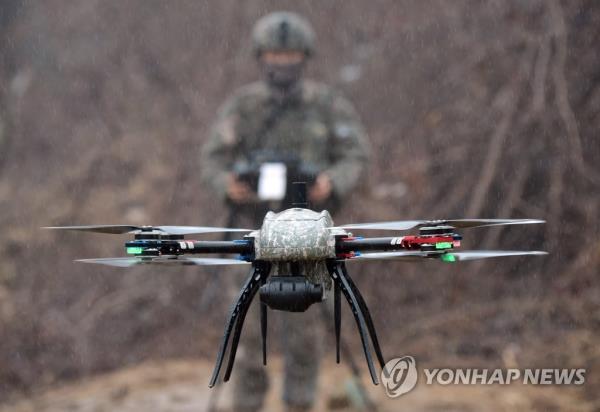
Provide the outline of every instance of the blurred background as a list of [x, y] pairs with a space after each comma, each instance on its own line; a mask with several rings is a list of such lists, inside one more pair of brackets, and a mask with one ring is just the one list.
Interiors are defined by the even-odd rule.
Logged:
[[[418, 218], [538, 218], [548, 220], [546, 226], [475, 229], [465, 234], [466, 248], [548, 250], [548, 258], [510, 259], [460, 265], [385, 263], [360, 266], [353, 275], [370, 306], [387, 358], [411, 353], [423, 367], [551, 368], [588, 368], [585, 385], [577, 387], [425, 387], [399, 400], [385, 400], [382, 387], [368, 388], [388, 411], [408, 406], [413, 410], [600, 410], [600, 243], [599, 239], [600, 129], [600, 4], [592, 0], [472, 1], [282, 1], [50, 0], [46, 1], [2, 0], [0, 7], [0, 223], [0, 410], [152, 410], [149, 405], [167, 405], [156, 410], [200, 410], [208, 394], [206, 386], [230, 302], [220, 272], [210, 269], [157, 269], [147, 266], [126, 271], [71, 263], [74, 258], [121, 256], [124, 238], [41, 231], [40, 226], [101, 223], [225, 225], [222, 209], [199, 179], [199, 154], [220, 103], [238, 87], [259, 77], [248, 34], [257, 18], [273, 10], [298, 11], [315, 26], [318, 52], [310, 63], [309, 76], [339, 88], [356, 107], [368, 131], [373, 154], [366, 190], [355, 194], [335, 218], [337, 223]], [[321, 388], [323, 409], [349, 372], [344, 364], [327, 369]], [[358, 335], [346, 309], [343, 334], [365, 374]], [[131, 398], [150, 402], [137, 408]], [[328, 337], [333, 344], [332, 326], [327, 324]], [[332, 345], [325, 358], [334, 362]], [[174, 394], [155, 400], [170, 389]], [[188, 401], [200, 407], [185, 409]]]

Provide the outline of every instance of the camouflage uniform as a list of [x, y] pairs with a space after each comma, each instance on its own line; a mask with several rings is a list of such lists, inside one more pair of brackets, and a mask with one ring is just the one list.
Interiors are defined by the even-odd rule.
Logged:
[[[254, 83], [242, 88], [222, 106], [208, 142], [203, 149], [202, 166], [204, 180], [209, 184], [222, 200], [226, 200], [227, 177], [236, 162], [246, 160], [247, 154], [257, 149], [269, 149], [275, 151], [287, 152], [293, 150], [305, 161], [311, 163], [330, 177], [333, 185], [333, 195], [338, 199], [342, 198], [356, 186], [366, 163], [368, 150], [364, 131], [350, 103], [344, 98], [325, 85], [304, 79], [299, 95], [280, 108], [280, 103], [273, 99], [268, 86], [263, 82]], [[270, 121], [275, 123], [265, 131], [265, 123]], [[276, 120], [269, 120], [272, 114], [276, 112]]]
[[[259, 82], [243, 87], [222, 106], [210, 137], [202, 152], [202, 173], [204, 181], [210, 186], [222, 201], [227, 201], [228, 176], [237, 162], [249, 161], [249, 153], [258, 150], [288, 153], [292, 151], [304, 162], [308, 162], [329, 176], [332, 184], [332, 196], [323, 204], [312, 204], [312, 209], [334, 211], [336, 204], [354, 189], [364, 171], [368, 156], [366, 137], [361, 124], [349, 102], [329, 87], [309, 80], [300, 80], [291, 94], [282, 100], [266, 82]], [[313, 306], [303, 313], [269, 311], [281, 322], [285, 380], [283, 397], [288, 408], [309, 409], [314, 402], [322, 340], [319, 306]], [[268, 377], [261, 361], [259, 314], [259, 303], [257, 298], [247, 317], [233, 375], [235, 383], [233, 405], [235, 412], [260, 410], [268, 385]], [[298, 49], [310, 55], [312, 51], [312, 33], [307, 25], [295, 15], [283, 12], [271, 14], [258, 22], [254, 33], [257, 56], [263, 50], [277, 50], [284, 36], [283, 50]], [[235, 226], [259, 228], [269, 205], [261, 204], [232, 205], [236, 215]]]

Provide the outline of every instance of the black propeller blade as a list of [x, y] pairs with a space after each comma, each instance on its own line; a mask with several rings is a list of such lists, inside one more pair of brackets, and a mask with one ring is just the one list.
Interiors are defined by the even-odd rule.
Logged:
[[452, 255], [459, 261], [466, 261], [475, 260], [498, 257], [519, 256], [527, 255], [531, 255], [540, 256], [549, 254], [543, 251], [512, 251], [490, 250], [486, 250], [482, 251], [467, 251], [447, 252]]
[[152, 233], [170, 235], [180, 235], [195, 234], [212, 233], [235, 232], [251, 232], [251, 229], [213, 227], [195, 226], [146, 226], [124, 225], [85, 225], [82, 226], [43, 227], [44, 229], [82, 231], [109, 234], [122, 234], [129, 233], [133, 234], [148, 233]]
[[536, 224], [543, 223], [546, 221], [534, 219], [453, 219], [451, 220], [416, 220], [396, 221], [382, 222], [364, 223], [350, 224], [334, 227], [331, 229], [349, 229], [356, 230], [360, 229], [371, 230], [395, 230], [399, 231], [408, 230], [419, 227], [447, 225], [453, 226], [457, 228], [469, 228], [485, 226], [497, 226], [523, 224]]
[[350, 262], [355, 261], [378, 260], [390, 260], [413, 261], [418, 261], [431, 255], [433, 252], [411, 251], [399, 251], [397, 252], [383, 252], [363, 253], [347, 260]]
[[347, 260], [348, 261], [384, 260], [415, 261], [419, 261], [425, 258], [437, 258], [448, 262], [476, 260], [489, 258], [530, 255], [539, 256], [548, 254], [547, 252], [539, 251], [507, 251], [495, 250], [473, 251], [457, 251], [449, 250], [445, 252], [437, 252], [410, 251], [365, 253]]

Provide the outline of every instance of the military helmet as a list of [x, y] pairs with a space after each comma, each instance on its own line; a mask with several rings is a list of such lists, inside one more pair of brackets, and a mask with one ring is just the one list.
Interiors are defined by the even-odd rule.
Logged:
[[263, 17], [255, 24], [252, 35], [254, 52], [258, 58], [265, 51], [302, 51], [309, 57], [314, 51], [315, 34], [312, 28], [308, 22], [297, 14], [290, 12], [273, 12]]

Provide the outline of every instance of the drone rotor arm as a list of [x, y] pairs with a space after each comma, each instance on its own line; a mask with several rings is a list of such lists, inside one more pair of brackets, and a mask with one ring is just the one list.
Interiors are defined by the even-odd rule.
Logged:
[[81, 259], [75, 260], [76, 262], [100, 264], [117, 267], [130, 267], [138, 265], [151, 265], [188, 266], [200, 266], [231, 265], [246, 265], [250, 262], [235, 259], [215, 258], [196, 258], [180, 256], [147, 256], [143, 257], [129, 257], [107, 258]]
[[253, 254], [254, 250], [254, 244], [251, 240], [245, 239], [239, 239], [241, 240], [225, 241], [176, 241], [180, 246], [178, 252], [182, 254], [238, 254], [247, 256]]

